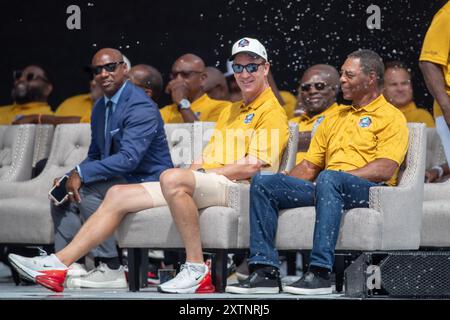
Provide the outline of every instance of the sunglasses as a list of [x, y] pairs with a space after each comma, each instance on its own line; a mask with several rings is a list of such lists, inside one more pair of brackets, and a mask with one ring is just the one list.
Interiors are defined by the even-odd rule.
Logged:
[[306, 92], [310, 90], [313, 85], [315, 89], [319, 91], [324, 90], [327, 85], [325, 82], [317, 82], [315, 83], [304, 83], [300, 85], [301, 90]]
[[170, 78], [172, 79], [176, 79], [178, 76], [179, 75], [184, 79], [190, 78], [193, 74], [198, 74], [202, 73], [202, 71], [198, 71], [193, 70], [189, 71], [185, 71], [173, 72], [170, 74]]
[[40, 79], [44, 81], [45, 82], [49, 82], [48, 79], [42, 76], [31, 72], [24, 74], [22, 70], [16, 70], [14, 71], [13, 72], [13, 80], [16, 81], [20, 80], [24, 75], [27, 82], [30, 82], [34, 80]]
[[234, 72], [239, 74], [243, 72], [244, 68], [248, 73], [253, 73], [257, 71], [259, 66], [266, 64], [264, 62], [262, 63], [251, 63], [246, 65], [236, 64], [232, 64], [232, 68]]
[[101, 74], [101, 73], [104, 68], [106, 72], [113, 72], [116, 70], [117, 66], [124, 63], [124, 61], [120, 61], [118, 62], [114, 62], [103, 65], [97, 66], [92, 66], [91, 69], [92, 72], [95, 76]]

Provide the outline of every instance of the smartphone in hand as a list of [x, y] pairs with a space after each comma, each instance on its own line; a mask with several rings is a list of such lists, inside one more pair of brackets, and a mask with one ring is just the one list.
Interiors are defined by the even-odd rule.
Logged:
[[56, 206], [58, 206], [62, 204], [66, 201], [68, 200], [68, 193], [66, 189], [66, 183], [69, 177], [65, 174], [59, 181], [59, 186], [54, 186], [49, 192], [49, 199], [53, 201]]

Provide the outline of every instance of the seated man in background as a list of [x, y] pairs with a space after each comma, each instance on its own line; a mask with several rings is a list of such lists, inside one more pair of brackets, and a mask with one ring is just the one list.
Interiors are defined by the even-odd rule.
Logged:
[[12, 105], [0, 107], [0, 124], [4, 125], [30, 123], [31, 122], [19, 122], [19, 120], [30, 114], [38, 114], [37, 118], [42, 117], [42, 115], [49, 115], [53, 114], [51, 108], [48, 104], [48, 98], [52, 91], [53, 87], [48, 71], [44, 70], [44, 68], [36, 65], [30, 65], [22, 70], [18, 70], [13, 72], [13, 87], [11, 95], [13, 101]]
[[[60, 104], [53, 115], [48, 114], [44, 115], [36, 113], [30, 114], [19, 118], [12, 124], [23, 124], [27, 123], [38, 124], [50, 124], [55, 125], [67, 123], [90, 123], [92, 110], [95, 102], [101, 97], [103, 93], [93, 78], [90, 67], [85, 67], [85, 71], [90, 75], [90, 93], [77, 95], [66, 99]], [[123, 58], [125, 63], [130, 69], [130, 62], [124, 55]]]
[[309, 147], [312, 137], [320, 124], [326, 117], [330, 116], [340, 110], [339, 106], [336, 102], [337, 95], [339, 90], [339, 73], [335, 68], [329, 65], [319, 64], [311, 67], [306, 70], [303, 75], [300, 82], [298, 99], [301, 103], [305, 113], [298, 117], [291, 119], [290, 122], [298, 122], [299, 126], [299, 135], [298, 148], [296, 160], [296, 164], [299, 164], [304, 158]]
[[149, 65], [143, 64], [133, 66], [129, 71], [128, 74], [129, 79], [137, 86], [143, 89], [150, 98], [151, 98], [156, 102], [158, 101], [161, 95], [163, 86], [163, 81], [161, 73], [155, 68]]
[[230, 102], [226, 101], [211, 99], [205, 92], [203, 86], [207, 76], [205, 69], [205, 64], [201, 58], [192, 54], [185, 54], [177, 59], [172, 67], [171, 75], [171, 79], [166, 88], [166, 93], [170, 94], [173, 102], [172, 104], [160, 109], [161, 115], [165, 123], [178, 123], [200, 121], [208, 121], [215, 122], [223, 109], [230, 105]]
[[229, 91], [225, 76], [221, 71], [214, 67], [209, 66], [205, 68], [205, 73], [206, 71], [207, 76], [203, 84], [203, 88], [209, 97], [213, 99], [220, 100], [229, 101]]
[[383, 93], [386, 99], [403, 113], [406, 118], [407, 122], [414, 122], [425, 123], [428, 128], [434, 128], [435, 126], [433, 118], [429, 112], [423, 108], [418, 108], [413, 100], [413, 89], [410, 72], [404, 63], [400, 61], [392, 61], [385, 64], [384, 85]]

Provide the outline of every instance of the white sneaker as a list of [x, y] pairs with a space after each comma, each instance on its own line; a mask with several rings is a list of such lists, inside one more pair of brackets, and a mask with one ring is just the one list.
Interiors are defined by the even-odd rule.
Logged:
[[187, 262], [181, 266], [181, 271], [177, 274], [175, 278], [162, 284], [158, 286], [158, 291], [166, 293], [211, 293], [215, 292], [215, 288], [213, 284], [212, 284], [210, 271], [207, 265], [194, 264]]
[[8, 259], [12, 265], [17, 271], [24, 278], [42, 285], [49, 289], [57, 292], [61, 292], [64, 290], [63, 285], [68, 268], [53, 254], [49, 256], [25, 257], [14, 254], [9, 254]]
[[86, 268], [83, 264], [77, 263], [76, 262], [71, 265], [70, 265], [68, 270], [67, 273], [67, 277], [79, 277], [87, 274], [88, 272]]
[[98, 267], [90, 271], [85, 275], [78, 277], [74, 277], [68, 278], [65, 284], [67, 288], [111, 288], [118, 289], [127, 288], [127, 283], [123, 266], [116, 270], [109, 269], [107, 265], [101, 262]]

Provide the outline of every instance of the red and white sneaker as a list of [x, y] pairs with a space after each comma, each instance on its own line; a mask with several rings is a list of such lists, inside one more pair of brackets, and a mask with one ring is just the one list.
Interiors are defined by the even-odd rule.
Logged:
[[39, 284], [55, 292], [61, 292], [65, 289], [63, 285], [65, 280], [68, 268], [63, 264], [59, 260], [54, 254], [49, 256], [25, 257], [14, 254], [9, 254], [8, 259], [11, 264], [17, 271], [24, 278]]
[[194, 264], [187, 262], [181, 266], [181, 271], [177, 274], [175, 278], [162, 284], [158, 286], [158, 291], [165, 293], [215, 293], [215, 288], [212, 283], [210, 271], [206, 264]]

